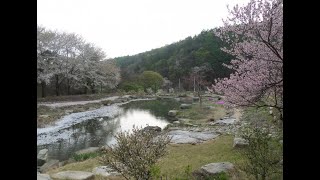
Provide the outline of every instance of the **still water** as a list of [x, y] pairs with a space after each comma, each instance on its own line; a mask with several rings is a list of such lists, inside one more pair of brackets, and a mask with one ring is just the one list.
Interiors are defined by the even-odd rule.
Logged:
[[66, 160], [71, 157], [74, 152], [89, 147], [95, 147], [105, 145], [110, 145], [115, 143], [114, 134], [121, 131], [130, 131], [134, 126], [136, 127], [157, 126], [163, 128], [171, 121], [167, 114], [169, 110], [178, 108], [180, 104], [176, 100], [162, 100], [140, 101], [131, 102], [118, 107], [120, 108], [119, 115], [113, 118], [105, 117], [99, 117], [91, 119], [75, 124], [68, 128], [63, 129], [58, 132], [62, 133], [67, 132], [71, 135], [64, 139], [60, 139], [56, 142], [51, 143], [38, 146], [38, 150], [45, 148], [49, 150], [48, 154], [50, 159]]

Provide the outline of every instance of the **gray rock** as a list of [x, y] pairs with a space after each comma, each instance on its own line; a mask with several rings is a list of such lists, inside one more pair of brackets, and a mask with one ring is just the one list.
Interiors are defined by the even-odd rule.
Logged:
[[61, 167], [65, 165], [66, 163], [67, 165], [67, 161], [63, 161], [59, 162], [59, 165], [57, 166]]
[[90, 148], [83, 149], [75, 152], [75, 154], [80, 155], [81, 154], [94, 153], [99, 151], [99, 147], [88, 147]]
[[234, 170], [234, 165], [232, 163], [228, 162], [220, 162], [218, 163], [211, 163], [201, 167], [200, 169], [195, 171], [194, 174], [195, 174], [199, 176], [205, 176], [203, 177], [209, 176], [216, 175], [223, 172], [227, 173], [233, 170]]
[[199, 101], [200, 98], [198, 97], [193, 97], [193, 101]]
[[43, 118], [47, 118], [51, 116], [47, 115], [39, 115], [39, 117]]
[[87, 110], [90, 111], [95, 110], [97, 108], [91, 107]]
[[90, 172], [78, 171], [64, 171], [56, 173], [50, 176], [53, 178], [59, 180], [63, 180], [67, 179], [72, 180], [93, 180], [94, 178], [94, 174]]
[[37, 180], [52, 180], [48, 174], [37, 174]]
[[198, 126], [190, 123], [184, 123], [184, 125], [193, 127], [197, 127]]
[[237, 137], [235, 139], [234, 137], [233, 147], [236, 148], [242, 148], [248, 146], [248, 143], [245, 139]]
[[50, 160], [40, 167], [40, 172], [42, 173], [46, 172], [51, 169], [56, 168], [60, 167], [59, 166], [59, 160], [56, 160], [52, 159]]
[[180, 98], [173, 98], [177, 101], [180, 102]]
[[177, 120], [181, 122], [179, 123], [186, 123], [190, 121], [190, 119], [181, 118]]
[[231, 125], [235, 123], [236, 121], [236, 119], [234, 118], [229, 118], [225, 119], [222, 119], [221, 121], [221, 119], [215, 122], [211, 123], [211, 125]]
[[107, 166], [101, 166], [93, 168], [92, 173], [96, 175], [105, 176], [103, 177], [114, 176], [120, 176], [121, 174], [114, 170], [115, 169], [110, 168]]
[[181, 97], [180, 100], [180, 102], [189, 104], [193, 103], [193, 98], [189, 97]]
[[161, 128], [157, 126], [148, 126], [144, 128], [143, 127], [143, 131], [149, 131], [160, 132], [161, 130]]
[[116, 99], [112, 102], [117, 103], [121, 103], [122, 101], [123, 100], [119, 98], [117, 99]]
[[176, 110], [171, 110], [168, 112], [168, 116], [175, 117], [177, 115], [178, 111]]
[[191, 104], [181, 104], [180, 107], [182, 109], [187, 109], [191, 108]]
[[213, 139], [219, 136], [219, 135], [212, 132], [206, 131], [208, 132], [199, 132], [180, 130], [174, 130], [169, 132], [169, 136], [171, 136], [171, 143], [178, 144], [184, 144], [201, 143], [208, 140]]
[[73, 113], [73, 110], [65, 110], [65, 114], [68, 114]]
[[173, 121], [173, 124], [180, 124], [180, 122], [178, 121]]
[[202, 108], [207, 109], [214, 109], [214, 107], [212, 106], [205, 106]]
[[48, 159], [48, 149], [44, 149], [40, 150], [37, 156], [37, 162], [38, 166], [42, 166]]

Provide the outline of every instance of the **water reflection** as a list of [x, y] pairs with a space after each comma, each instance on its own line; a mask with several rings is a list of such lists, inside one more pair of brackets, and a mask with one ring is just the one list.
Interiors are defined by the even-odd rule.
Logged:
[[100, 146], [108, 144], [114, 144], [115, 142], [114, 136], [117, 132], [122, 131], [130, 131], [134, 127], [145, 127], [148, 125], [153, 126], [157, 126], [164, 128], [168, 123], [167, 112], [171, 109], [176, 108], [180, 105], [178, 103], [172, 100], [160, 101], [154, 101], [134, 102], [126, 104], [122, 109], [120, 114], [118, 117], [110, 119], [107, 117], [100, 117], [82, 122], [74, 125], [69, 128], [63, 129], [64, 133], [70, 134], [69, 139], [62, 139], [55, 143], [44, 145], [38, 146], [38, 150], [45, 148], [49, 148], [49, 157], [53, 159], [64, 160], [68, 159], [75, 151], [89, 147]]

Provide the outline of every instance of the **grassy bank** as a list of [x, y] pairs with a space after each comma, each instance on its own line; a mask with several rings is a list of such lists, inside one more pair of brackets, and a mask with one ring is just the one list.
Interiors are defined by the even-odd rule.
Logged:
[[[160, 168], [161, 174], [169, 179], [182, 178], [186, 176], [185, 172], [188, 165], [191, 167], [190, 171], [195, 170], [208, 163], [228, 161], [235, 164], [236, 166], [243, 161], [243, 157], [236, 151], [232, 148], [233, 140], [233, 136], [228, 135], [224, 135], [219, 137], [214, 140], [209, 141], [201, 144], [195, 145], [185, 144], [173, 145], [169, 145], [167, 149], [168, 150], [168, 154], [159, 160], [157, 164]], [[89, 159], [82, 162], [77, 162], [65, 165], [65, 166], [49, 171], [49, 175], [50, 174], [61, 171], [72, 170], [83, 171], [87, 171], [91, 172], [94, 167], [100, 166], [98, 159], [99, 157], [95, 158]], [[240, 173], [236, 176], [241, 179], [244, 175]], [[95, 178], [98, 179], [98, 177]]]

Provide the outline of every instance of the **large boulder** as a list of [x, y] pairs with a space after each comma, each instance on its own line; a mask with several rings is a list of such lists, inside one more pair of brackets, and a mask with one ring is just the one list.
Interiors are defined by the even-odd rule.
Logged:
[[205, 132], [200, 132], [181, 130], [173, 130], [169, 132], [169, 136], [173, 139], [171, 139], [171, 143], [176, 144], [188, 144], [201, 143], [208, 140], [213, 139], [219, 136], [219, 135], [209, 131]]
[[41, 149], [38, 154], [37, 157], [37, 162], [38, 166], [42, 166], [48, 159], [48, 149]]
[[94, 178], [94, 174], [90, 172], [78, 171], [61, 171], [63, 172], [59, 172], [51, 175], [52, 178], [59, 180], [66, 180], [64, 179], [73, 180], [93, 180]]
[[48, 174], [37, 174], [37, 180], [52, 180]]
[[211, 163], [201, 167], [200, 169], [193, 172], [193, 175], [200, 178], [201, 177], [205, 177], [217, 175], [222, 172], [229, 173], [229, 172], [234, 170], [234, 165], [232, 163], [228, 162], [220, 162], [218, 163]]
[[83, 149], [75, 152], [75, 154], [79, 155], [82, 154], [93, 153], [98, 152], [100, 148], [98, 147], [88, 147], [90, 148]]
[[177, 115], [178, 111], [176, 110], [171, 110], [168, 112], [168, 116], [175, 117]]
[[46, 172], [51, 169], [58, 168], [59, 166], [59, 160], [56, 160], [52, 159], [50, 160], [40, 167], [40, 172], [42, 173]]
[[233, 147], [236, 148], [242, 148], [248, 146], [248, 142], [244, 139], [239, 137], [235, 137], [237, 138], [234, 138]]
[[191, 108], [191, 104], [181, 104], [180, 107], [182, 109], [187, 109]]
[[101, 166], [93, 168], [92, 173], [96, 175], [105, 176], [103, 177], [114, 176], [120, 176], [121, 174], [113, 169], [108, 167], [109, 166]]

